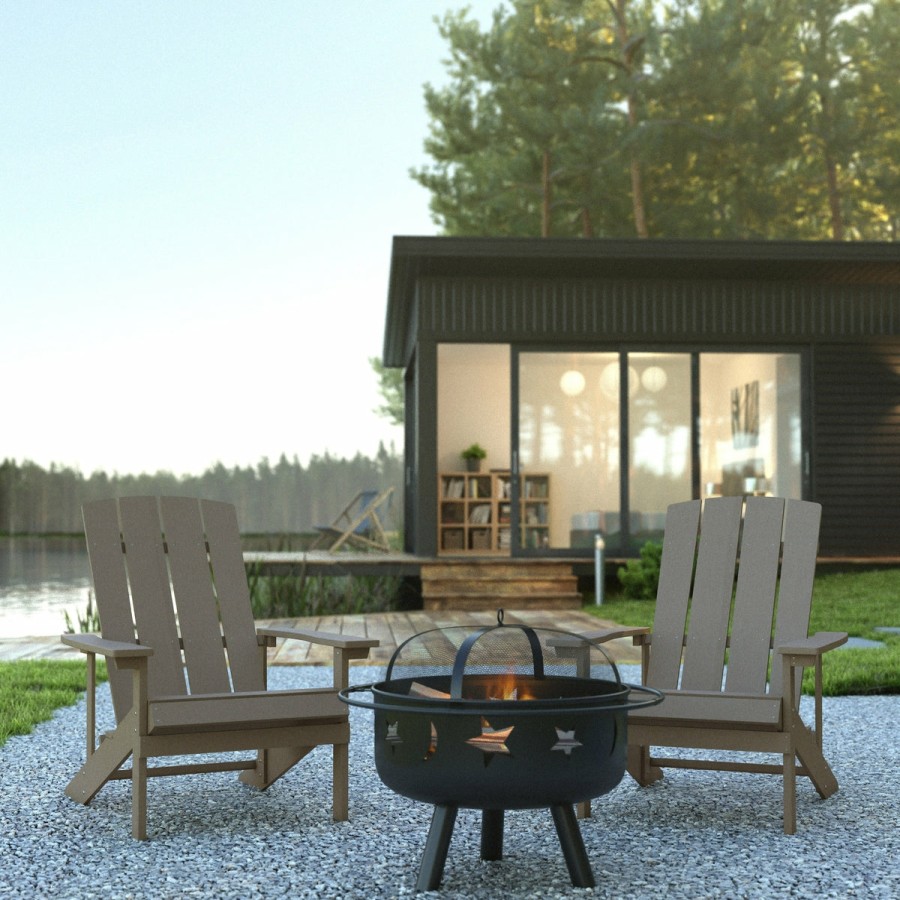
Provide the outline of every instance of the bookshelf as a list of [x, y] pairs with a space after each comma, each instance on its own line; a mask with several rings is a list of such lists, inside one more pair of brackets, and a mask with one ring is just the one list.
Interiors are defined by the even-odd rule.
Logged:
[[[511, 552], [512, 478], [508, 470], [496, 470], [488, 473], [444, 472], [438, 475], [438, 549], [440, 554], [462, 554], [471, 553], [507, 555]], [[550, 483], [548, 473], [520, 474], [519, 520], [522, 546], [535, 549], [549, 546]]]

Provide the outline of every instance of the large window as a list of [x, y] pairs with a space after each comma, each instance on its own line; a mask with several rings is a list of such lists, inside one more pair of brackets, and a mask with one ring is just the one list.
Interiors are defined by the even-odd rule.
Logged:
[[702, 353], [700, 357], [700, 461], [701, 495], [770, 494], [798, 498], [802, 495], [801, 459], [802, 452], [801, 423], [800, 356], [795, 354], [763, 353]]
[[628, 353], [627, 358], [628, 385], [629, 485], [629, 518], [631, 538], [638, 542], [662, 536], [666, 510], [669, 504], [691, 498], [692, 490], [691, 437], [691, 360], [690, 354], [644, 353]]
[[609, 553], [632, 553], [647, 540], [662, 536], [667, 505], [693, 497], [769, 493], [787, 497], [802, 497], [801, 355], [774, 353], [682, 353], [637, 351], [568, 352], [467, 344], [438, 346], [438, 471], [460, 469], [460, 450], [476, 440], [488, 449], [485, 478], [501, 478], [516, 469], [521, 478], [508, 480], [508, 493], [498, 499], [496, 552], [592, 555], [595, 535], [602, 533]]
[[613, 536], [614, 542], [620, 533], [620, 454], [619, 353], [522, 352], [519, 356], [518, 437], [519, 471], [522, 476], [548, 474], [551, 500], [549, 507], [549, 531], [545, 546], [530, 547], [527, 527], [521, 529], [520, 545], [526, 550], [546, 550], [576, 548], [592, 553], [595, 534], [600, 531]]

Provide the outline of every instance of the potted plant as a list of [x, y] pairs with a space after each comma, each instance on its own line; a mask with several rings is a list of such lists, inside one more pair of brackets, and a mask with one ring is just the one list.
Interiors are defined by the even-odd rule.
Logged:
[[474, 443], [462, 451], [460, 455], [466, 462], [467, 471], [474, 472], [479, 472], [481, 468], [481, 462], [487, 455], [487, 451], [477, 443]]

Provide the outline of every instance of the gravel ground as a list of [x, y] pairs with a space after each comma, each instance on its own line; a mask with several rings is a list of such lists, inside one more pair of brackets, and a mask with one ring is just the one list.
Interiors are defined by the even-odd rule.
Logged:
[[[29, 898], [324, 897], [388, 898], [413, 894], [431, 808], [396, 795], [382, 786], [374, 770], [370, 712], [352, 709], [350, 822], [334, 824], [330, 819], [330, 748], [320, 747], [265, 794], [242, 786], [234, 773], [150, 780], [148, 843], [130, 838], [130, 788], [127, 781], [108, 784], [87, 808], [65, 798], [64, 785], [81, 763], [83, 751], [84, 701], [61, 711], [29, 736], [11, 739], [0, 752], [0, 896]], [[784, 836], [781, 821], [781, 779], [770, 776], [676, 771], [649, 789], [640, 789], [627, 775], [617, 789], [594, 803], [594, 816], [580, 825], [597, 884], [594, 890], [572, 889], [548, 810], [507, 813], [503, 861], [486, 863], [479, 860], [480, 813], [461, 809], [450, 847], [441, 897], [462, 898], [599, 896], [613, 898], [747, 898], [900, 897], [900, 800], [896, 782], [900, 759], [897, 726], [900, 697], [852, 697], [825, 700], [825, 745], [841, 789], [824, 803], [805, 778], [798, 782], [798, 835]], [[271, 670], [273, 688], [328, 684], [331, 670], [289, 666]], [[352, 683], [377, 681], [381, 670], [353, 668]], [[104, 687], [100, 727], [112, 725]], [[625, 681], [639, 677], [633, 667], [621, 667]]]

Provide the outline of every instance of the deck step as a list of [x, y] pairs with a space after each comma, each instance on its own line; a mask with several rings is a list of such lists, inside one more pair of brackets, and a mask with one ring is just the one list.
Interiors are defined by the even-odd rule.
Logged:
[[481, 559], [475, 560], [444, 561], [432, 564], [423, 564], [421, 572], [423, 604], [425, 610], [453, 610], [470, 611], [493, 610], [499, 608], [530, 610], [543, 609], [580, 609], [584, 600], [577, 590], [577, 579], [570, 564], [544, 560], [521, 561]]
[[557, 609], [576, 610], [581, 609], [583, 602], [581, 594], [543, 594], [514, 596], [486, 593], [480, 594], [431, 596], [423, 598], [423, 609], [427, 611], [493, 611], [500, 608], [511, 610], [538, 610]]

